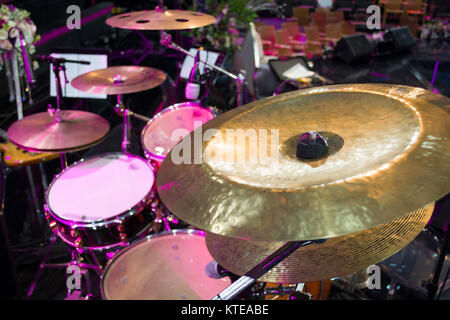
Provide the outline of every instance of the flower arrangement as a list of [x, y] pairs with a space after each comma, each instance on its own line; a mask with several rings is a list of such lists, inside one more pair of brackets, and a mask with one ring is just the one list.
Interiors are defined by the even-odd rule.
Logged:
[[252, 0], [248, 1], [236, 0], [209, 0], [207, 1], [199, 1], [206, 4], [203, 6], [196, 4], [188, 9], [196, 11], [203, 11], [216, 17], [216, 22], [212, 25], [202, 28], [192, 30], [191, 34], [194, 38], [194, 42], [205, 46], [215, 48], [229, 52], [233, 52], [237, 48], [237, 44], [236, 40], [239, 34], [239, 28], [247, 29], [250, 22], [258, 17], [257, 12], [263, 10], [267, 10], [280, 13], [280, 6], [275, 3], [274, 0]]
[[[12, 49], [12, 45], [8, 39], [8, 32], [13, 27], [18, 27], [22, 32], [25, 40], [28, 46], [29, 53], [31, 54], [35, 53], [35, 48], [34, 44], [40, 39], [40, 36], [36, 34], [36, 26], [30, 18], [30, 12], [14, 7], [16, 6], [2, 4], [0, 7], [0, 49], [4, 51], [8, 51]], [[12, 36], [17, 36], [17, 30], [13, 30], [11, 33]], [[3, 58], [0, 61], [0, 71], [3, 67]], [[22, 60], [21, 55], [18, 55], [19, 63], [22, 64]], [[16, 48], [20, 47], [19, 41], [16, 41]], [[36, 68], [38, 64], [34, 63], [34, 68]]]

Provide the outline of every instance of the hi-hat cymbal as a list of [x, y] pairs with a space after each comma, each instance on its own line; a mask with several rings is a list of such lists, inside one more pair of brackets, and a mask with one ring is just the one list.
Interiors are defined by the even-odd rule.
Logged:
[[139, 11], [120, 14], [107, 19], [106, 23], [111, 26], [125, 29], [142, 30], [172, 30], [193, 29], [209, 25], [215, 22], [215, 17], [199, 12], [176, 10], [156, 11], [147, 10], [143, 11]]
[[[433, 211], [434, 205], [430, 205], [401, 218], [396, 219], [391, 222], [363, 231], [329, 239], [321, 244], [312, 244], [298, 249], [259, 279], [259, 281], [279, 283], [299, 283], [329, 279], [335, 277], [347, 275], [366, 268], [389, 257], [405, 246], [417, 236], [425, 226], [430, 218]], [[206, 232], [206, 241], [208, 249], [215, 261], [225, 269], [239, 276], [243, 275], [283, 245], [283, 242], [257, 242], [222, 236]]]
[[56, 117], [47, 112], [37, 113], [26, 117], [12, 124], [8, 130], [8, 138], [15, 144], [21, 148], [29, 151], [54, 153], [65, 152], [72, 152], [88, 148], [100, 142], [106, 135], [109, 131], [110, 127], [109, 123], [105, 119], [98, 115], [86, 111], [66, 110], [61, 110], [60, 114], [62, 121], [56, 123]]
[[[402, 217], [440, 198], [450, 190], [450, 99], [420, 88], [375, 84], [355, 84], [318, 87], [296, 91], [257, 101], [230, 111], [210, 121], [187, 136], [167, 155], [157, 175], [157, 188], [162, 201], [175, 216], [199, 228], [217, 234], [257, 241], [276, 241], [309, 240], [334, 237], [364, 230]], [[328, 154], [317, 160], [300, 160], [296, 158], [296, 141], [301, 134], [310, 130], [320, 132], [328, 141]], [[250, 137], [245, 144], [237, 143], [233, 136], [228, 140], [227, 131], [238, 135], [239, 129]], [[216, 128], [216, 135], [198, 144], [198, 136]], [[181, 144], [189, 145], [182, 154], [189, 161], [179, 161]], [[270, 161], [264, 161], [264, 154], [258, 148], [269, 150]], [[235, 161], [240, 155], [245, 160]], [[251, 157], [256, 154], [256, 163]], [[271, 138], [265, 140], [264, 133]]]
[[134, 66], [115, 66], [93, 71], [80, 75], [72, 80], [71, 85], [78, 90], [98, 94], [105, 94], [112, 95], [132, 93], [151, 89], [160, 85], [165, 81], [166, 77], [164, 72], [150, 67]]

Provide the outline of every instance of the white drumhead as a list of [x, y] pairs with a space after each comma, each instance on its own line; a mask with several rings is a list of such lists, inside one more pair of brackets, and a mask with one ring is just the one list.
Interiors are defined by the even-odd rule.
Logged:
[[84, 222], [88, 222], [110, 218], [126, 212], [135, 206], [147, 196], [152, 189], [155, 179], [153, 170], [145, 160], [139, 157], [127, 154], [117, 153], [112, 153], [91, 158], [68, 167], [53, 182], [48, 191], [47, 204], [52, 212], [63, 219]]
[[[201, 125], [214, 118], [213, 114], [210, 110], [191, 103], [181, 103], [168, 108], [159, 113], [150, 121], [144, 129], [142, 135], [142, 144], [144, 148], [154, 160], [163, 160], [170, 150], [185, 136]], [[184, 132], [183, 137], [179, 134]]]
[[196, 234], [178, 233], [174, 234], [154, 236], [143, 240], [133, 246], [127, 248], [112, 260], [103, 277], [102, 287], [104, 298], [112, 300], [200, 300], [211, 299], [231, 284], [231, 280], [227, 277], [216, 279], [209, 277], [205, 272], [206, 267], [213, 259], [207, 249], [204, 236]]

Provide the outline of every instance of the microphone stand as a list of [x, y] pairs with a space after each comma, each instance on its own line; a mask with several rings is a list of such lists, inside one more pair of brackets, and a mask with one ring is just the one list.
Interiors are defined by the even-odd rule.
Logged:
[[[209, 67], [226, 75], [236, 82], [236, 96], [237, 94], [236, 100], [237, 106], [241, 106], [244, 102], [243, 91], [243, 86], [245, 82], [245, 71], [241, 70], [239, 74], [237, 75], [227, 71], [224, 69], [213, 64], [211, 64], [206, 61], [204, 61], [199, 58], [199, 62], [203, 63]], [[186, 55], [196, 59], [196, 56], [192, 55], [189, 51], [183, 48], [177, 44], [173, 41], [171, 35], [161, 30], [160, 35], [160, 41], [162, 45], [172, 49], [176, 50], [185, 54]]]

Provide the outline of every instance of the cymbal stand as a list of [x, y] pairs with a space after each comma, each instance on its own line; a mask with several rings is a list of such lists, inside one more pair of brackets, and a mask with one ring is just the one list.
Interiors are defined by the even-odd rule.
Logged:
[[[57, 58], [50, 56], [43, 55], [36, 58], [47, 62], [52, 64], [52, 70], [55, 76], [56, 90], [56, 109], [54, 109], [49, 106], [48, 111], [51, 115], [55, 117], [55, 122], [62, 122], [61, 113], [60, 111], [62, 106], [63, 94], [61, 76], [61, 72], [64, 72], [65, 84], [69, 83], [66, 74], [66, 70], [65, 63], [90, 64], [86, 61], [72, 60], [61, 58]], [[60, 155], [61, 171], [67, 167], [67, 154], [61, 151]]]
[[[72, 265], [76, 265], [80, 268], [82, 273], [86, 274], [86, 269], [91, 269], [101, 273], [102, 269], [95, 256], [95, 253], [91, 250], [86, 250], [93, 260], [96, 265], [87, 264], [82, 262], [83, 260], [81, 255], [85, 253], [84, 248], [71, 248], [71, 262], [55, 264], [47, 264], [51, 251], [58, 239], [57, 232], [54, 225], [50, 222], [50, 227], [54, 234], [51, 236], [50, 243], [47, 247], [43, 258], [32, 282], [27, 292], [28, 299], [33, 293], [41, 273], [44, 268], [67, 268]], [[87, 61], [70, 60], [62, 58], [57, 58], [50, 56], [39, 56], [38, 58], [52, 64], [53, 65], [52, 69], [54, 73], [56, 85], [56, 109], [54, 109], [49, 106], [48, 111], [55, 119], [56, 123], [63, 121], [61, 114], [61, 110], [63, 95], [61, 76], [60, 73], [63, 71], [66, 85], [68, 81], [66, 73], [65, 63], [72, 63], [87, 64]], [[67, 158], [66, 153], [62, 152], [60, 155], [61, 171], [67, 168]], [[69, 289], [68, 297], [71, 293]]]
[[260, 277], [264, 275], [299, 248], [312, 244], [322, 243], [327, 240], [321, 239], [322, 240], [299, 241], [293, 241], [287, 242], [281, 247], [237, 280], [213, 298], [212, 300], [231, 300], [237, 297], [245, 290], [252, 286]]
[[[209, 67], [226, 75], [236, 82], [236, 103], [238, 107], [244, 104], [244, 90], [245, 78], [246, 74], [245, 70], [241, 70], [240, 73], [236, 75], [222, 68], [203, 60], [199, 58], [199, 62], [204, 64]], [[172, 49], [176, 50], [185, 54], [186, 55], [196, 59], [196, 56], [191, 54], [188, 50], [184, 49], [173, 41], [171, 35], [161, 30], [160, 35], [160, 41], [162, 45]]]
[[116, 114], [123, 117], [123, 137], [121, 146], [123, 154], [128, 152], [128, 147], [130, 143], [129, 139], [131, 130], [131, 126], [130, 117], [134, 117], [145, 122], [151, 121], [151, 119], [142, 115], [133, 112], [126, 107], [123, 102], [123, 98], [121, 94], [117, 94], [117, 102], [114, 108]]

